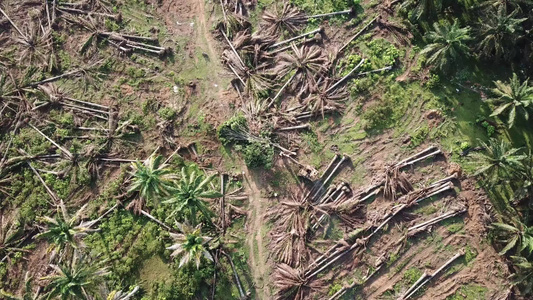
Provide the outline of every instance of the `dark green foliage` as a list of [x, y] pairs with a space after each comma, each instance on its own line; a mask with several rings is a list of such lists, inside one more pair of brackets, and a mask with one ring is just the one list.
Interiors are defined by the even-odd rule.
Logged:
[[249, 167], [254, 168], [258, 168], [263, 167], [266, 169], [272, 168], [273, 164], [274, 151], [273, 147], [265, 143], [258, 142], [254, 142], [244, 147], [243, 152], [245, 162]]
[[165, 281], [152, 282], [150, 292], [141, 299], [145, 300], [153, 299], [162, 300], [175, 300], [198, 299], [207, 299], [210, 295], [210, 286], [208, 283], [213, 277], [214, 269], [212, 265], [205, 265], [198, 269], [196, 269], [194, 265], [189, 265], [175, 270], [170, 278]]
[[241, 114], [239, 114], [234, 116], [220, 125], [217, 131], [218, 138], [224, 146], [228, 146], [229, 144], [243, 141], [238, 139], [234, 136], [233, 132], [247, 129], [247, 119]]
[[446, 22], [442, 24], [435, 22], [433, 26], [434, 31], [430, 31], [426, 33], [425, 38], [429, 44], [422, 50], [421, 54], [427, 56], [427, 64], [433, 65], [440, 70], [446, 72], [453, 69], [454, 64], [459, 63], [470, 55], [470, 51], [467, 44], [472, 39], [470, 36], [470, 27], [460, 27], [458, 22], [456, 19], [452, 25]]

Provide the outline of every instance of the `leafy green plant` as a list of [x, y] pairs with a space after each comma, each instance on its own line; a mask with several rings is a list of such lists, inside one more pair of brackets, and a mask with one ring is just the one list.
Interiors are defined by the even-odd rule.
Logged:
[[274, 150], [272, 146], [268, 144], [259, 142], [253, 142], [248, 145], [243, 149], [243, 153], [245, 161], [248, 167], [255, 168], [263, 167], [269, 169], [273, 167]]

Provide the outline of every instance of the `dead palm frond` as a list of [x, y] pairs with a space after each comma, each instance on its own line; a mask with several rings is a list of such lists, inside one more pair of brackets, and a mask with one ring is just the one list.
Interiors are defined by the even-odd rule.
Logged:
[[334, 85], [334, 81], [327, 79], [320, 79], [318, 85], [316, 88], [312, 90], [311, 94], [302, 102], [306, 110], [310, 111], [315, 114], [320, 113], [324, 119], [325, 112], [335, 111], [339, 111], [345, 107], [342, 102], [346, 101], [348, 99], [349, 95], [345, 87], [338, 88], [331, 91], [328, 90]]
[[283, 231], [282, 232], [274, 233], [272, 236], [272, 251], [277, 262], [296, 266], [296, 267], [300, 266], [302, 261], [306, 254], [305, 235], [303, 236], [299, 235], [296, 231], [287, 232]]
[[398, 193], [402, 193], [404, 194], [413, 191], [413, 186], [407, 178], [405, 173], [400, 171], [398, 167], [390, 166], [392, 167], [387, 167], [385, 174], [385, 180], [383, 192], [384, 197], [391, 200], [396, 200]]
[[279, 205], [270, 212], [270, 215], [274, 221], [276, 227], [276, 231], [273, 235], [272, 246], [277, 261], [291, 265], [299, 266], [305, 256], [305, 242], [306, 236], [309, 226], [309, 219], [313, 211], [312, 207], [301, 195], [297, 195], [290, 200], [281, 201]]
[[28, 62], [30, 66], [40, 63], [46, 66], [51, 67], [55, 65], [53, 59], [54, 58], [51, 40], [51, 32], [49, 28], [45, 29], [40, 23], [36, 24], [32, 22], [21, 30], [9, 17], [6, 12], [0, 9], [0, 13], [4, 15], [18, 34], [18, 36], [13, 39], [22, 46], [20, 53], [19, 62]]
[[285, 264], [278, 264], [276, 267], [273, 277], [274, 286], [278, 289], [276, 299], [289, 299], [300, 300], [307, 299], [309, 290], [314, 289], [318, 289], [324, 287], [324, 283], [320, 280], [314, 280], [311, 282], [305, 277], [303, 271], [298, 269], [295, 269]]
[[250, 23], [247, 19], [242, 16], [241, 16], [234, 14], [229, 14], [226, 16], [225, 23], [224, 21], [220, 23], [219, 23], [217, 27], [224, 30], [229, 37], [234, 37], [234, 35], [238, 32], [245, 30], [251, 27]]
[[305, 24], [307, 20], [304, 13], [303, 13], [296, 7], [292, 6], [285, 2], [281, 10], [275, 9], [273, 12], [267, 11], [263, 14], [262, 19], [262, 25], [266, 31], [275, 36], [278, 36], [282, 31], [284, 29], [288, 30], [290, 33], [294, 34], [298, 30], [298, 26]]
[[260, 65], [255, 68], [251, 68], [244, 64], [244, 63], [237, 54], [232, 51], [227, 50], [223, 52], [223, 57], [231, 71], [236, 75], [239, 81], [242, 88], [244, 89], [246, 93], [256, 96], [264, 92], [273, 87], [273, 81], [268, 77], [268, 73], [266, 71], [267, 65]]
[[250, 34], [249, 30], [244, 30], [238, 32], [234, 37], [232, 43], [234, 47], [242, 56], [244, 61], [248, 62], [255, 67], [257, 67], [265, 62], [273, 59], [273, 55], [268, 51], [268, 47], [274, 43], [275, 39], [270, 36], [266, 35], [256, 34]]
[[321, 48], [317, 46], [307, 46], [305, 45], [299, 48], [292, 44], [292, 53], [281, 53], [278, 57], [278, 63], [274, 69], [273, 72], [281, 77], [284, 77], [292, 72], [295, 72], [289, 81], [296, 93], [296, 97], [300, 97], [305, 94], [310, 92], [313, 88], [317, 86], [317, 76], [322, 75], [328, 68], [328, 61]]
[[30, 23], [29, 25], [23, 28], [24, 35], [14, 39], [22, 46], [20, 53], [19, 62], [31, 65], [41, 64], [49, 68], [56, 67], [51, 40], [51, 32], [49, 29], [45, 29], [41, 24]]

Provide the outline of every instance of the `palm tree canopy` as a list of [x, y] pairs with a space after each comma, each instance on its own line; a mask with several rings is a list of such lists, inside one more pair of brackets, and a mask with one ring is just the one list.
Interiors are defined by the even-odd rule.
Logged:
[[407, 0], [402, 3], [402, 8], [413, 8], [409, 11], [411, 12], [410, 19], [413, 21], [427, 21], [435, 18], [442, 8], [442, 0]]
[[511, 146], [508, 142], [492, 139], [487, 143], [481, 142], [487, 153], [477, 153], [473, 154], [474, 160], [479, 167], [474, 175], [484, 175], [489, 183], [493, 184], [498, 182], [500, 179], [508, 180], [521, 169], [522, 164], [521, 161], [526, 158], [526, 156], [518, 153], [521, 149], [517, 148], [511, 148]]
[[465, 44], [472, 39], [470, 36], [470, 27], [460, 28], [456, 19], [453, 24], [446, 23], [444, 24], [440, 24], [436, 21], [433, 25], [434, 31], [430, 31], [426, 33], [425, 38], [429, 43], [422, 51], [421, 54], [428, 56], [427, 63], [432, 64], [441, 70], [445, 71], [449, 69], [452, 63], [469, 56], [469, 47]]
[[181, 171], [181, 178], [171, 190], [171, 197], [163, 202], [163, 203], [176, 205], [169, 217], [173, 216], [177, 213], [185, 213], [194, 226], [196, 223], [196, 215], [198, 211], [209, 221], [213, 213], [209, 210], [207, 202], [201, 199], [208, 198], [216, 198], [222, 196], [218, 192], [210, 190], [208, 186], [209, 182], [213, 179], [215, 175], [205, 177], [199, 174], [194, 170], [183, 167]]
[[[97, 230], [91, 228], [94, 224], [94, 222], [81, 222], [81, 217], [87, 206], [87, 203], [83, 206], [72, 216], [69, 215], [62, 200], [61, 201], [57, 208], [58, 212], [55, 218], [51, 218], [46, 216], [40, 218], [48, 227], [42, 232], [36, 235], [37, 238], [46, 238], [53, 246], [54, 244], [56, 250], [63, 250], [65, 247], [70, 246], [77, 249], [80, 243], [80, 238], [89, 233]], [[76, 225], [79, 221], [80, 223]]]
[[516, 253], [519, 254], [527, 250], [527, 255], [533, 254], [533, 227], [528, 227], [519, 221], [515, 221], [516, 225], [512, 225], [503, 223], [493, 223], [492, 227], [496, 232], [499, 242], [505, 244], [504, 248], [498, 253], [501, 255], [508, 253], [511, 249], [516, 248]]
[[201, 258], [203, 257], [213, 262], [213, 256], [208, 252], [206, 244], [213, 239], [212, 238], [201, 234], [201, 230], [200, 226], [193, 227], [185, 223], [176, 223], [181, 233], [170, 233], [171, 238], [176, 242], [171, 246], [166, 249], [173, 250], [170, 257], [181, 257], [179, 265], [180, 269], [183, 266], [188, 264], [194, 260], [197, 268], [199, 268], [201, 262]]
[[508, 127], [512, 128], [515, 122], [517, 110], [527, 121], [529, 118], [529, 114], [528, 109], [530, 109], [530, 105], [533, 101], [533, 87], [529, 86], [528, 79], [521, 83], [516, 73], [513, 73], [513, 76], [508, 83], [504, 83], [498, 80], [494, 82], [496, 86], [492, 91], [497, 97], [489, 100], [493, 103], [498, 104], [498, 105], [490, 116], [498, 116], [504, 113], [508, 113]]
[[137, 161], [132, 164], [132, 170], [131, 174], [133, 177], [132, 183], [129, 188], [129, 192], [139, 192], [139, 196], [145, 200], [152, 200], [156, 201], [160, 197], [167, 194], [172, 180], [175, 179], [175, 175], [171, 173], [171, 171], [166, 163], [162, 163], [163, 156], [154, 156], [152, 155], [142, 163]]
[[105, 268], [101, 268], [96, 264], [83, 261], [82, 258], [74, 257], [73, 262], [70, 266], [60, 265], [49, 265], [54, 270], [54, 274], [43, 278], [45, 280], [50, 280], [47, 289], [46, 299], [56, 299], [58, 298], [64, 300], [76, 299], [77, 300], [82, 299], [87, 300], [92, 299], [91, 294], [93, 294], [98, 287], [103, 277], [109, 273]]
[[526, 18], [519, 19], [514, 17], [518, 14], [518, 10], [513, 11], [512, 13], [508, 14], [504, 4], [498, 6], [498, 10], [492, 13], [493, 17], [485, 19], [480, 25], [479, 33], [483, 39], [479, 42], [478, 49], [481, 50], [481, 54], [487, 57], [493, 56], [497, 58], [514, 51], [514, 46], [518, 37], [518, 33], [521, 29], [521, 23], [528, 19]]

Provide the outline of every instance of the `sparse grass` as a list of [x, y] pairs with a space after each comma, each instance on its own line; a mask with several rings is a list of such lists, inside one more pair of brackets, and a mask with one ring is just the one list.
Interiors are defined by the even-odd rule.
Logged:
[[469, 284], [458, 289], [456, 293], [446, 298], [446, 300], [471, 300], [486, 299], [485, 295], [488, 290], [486, 287], [479, 286], [474, 284]]

